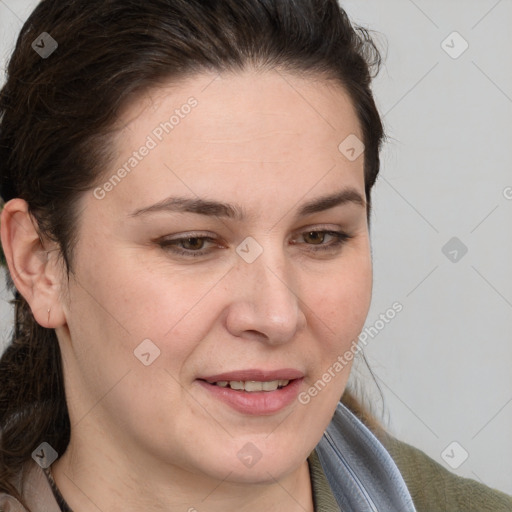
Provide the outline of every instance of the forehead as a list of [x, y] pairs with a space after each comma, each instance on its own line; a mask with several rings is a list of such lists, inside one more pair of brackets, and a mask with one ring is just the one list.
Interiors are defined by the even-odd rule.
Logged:
[[[245, 194], [255, 197], [264, 192], [276, 199], [284, 189], [290, 190], [290, 197], [302, 196], [316, 183], [325, 191], [344, 184], [364, 187], [363, 156], [353, 161], [345, 157], [338, 147], [347, 137], [363, 138], [355, 110], [348, 95], [340, 85], [323, 79], [302, 77], [277, 71], [253, 71], [235, 73], [197, 75], [177, 83], [150, 90], [125, 110], [121, 117], [123, 127], [116, 141], [116, 163], [109, 169], [110, 175], [130, 160], [134, 165], [109, 197], [109, 202], [123, 204], [126, 208], [140, 206], [141, 201], [159, 201], [164, 193], [177, 191], [190, 195], [211, 196], [217, 190], [229, 195], [236, 194], [243, 203]], [[133, 154], [145, 146], [152, 148], [141, 157]]]
[[[350, 97], [339, 83], [316, 76], [312, 77], [295, 75], [276, 70], [270, 71], [248, 70], [240, 73], [206, 74], [192, 76], [182, 81], [146, 91], [142, 97], [127, 107], [121, 117], [121, 122], [124, 127], [121, 140], [129, 145], [136, 142], [132, 136], [153, 132], [159, 124], [171, 123], [172, 139], [178, 139], [185, 128], [187, 137], [196, 141], [222, 145], [230, 142], [242, 144], [248, 154], [253, 146], [259, 147], [260, 139], [266, 137], [272, 140], [275, 133], [292, 134], [299, 142], [308, 140], [312, 143], [325, 142], [331, 145], [332, 137], [354, 134], [363, 139], [356, 113]], [[193, 109], [187, 106], [192, 100], [197, 104]]]

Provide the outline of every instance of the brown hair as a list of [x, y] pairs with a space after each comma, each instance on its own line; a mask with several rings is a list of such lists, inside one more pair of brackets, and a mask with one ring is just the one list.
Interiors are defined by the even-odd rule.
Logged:
[[[303, 74], [308, 73], [336, 81], [344, 87], [354, 104], [364, 137], [364, 173], [369, 219], [370, 215], [370, 192], [379, 171], [379, 150], [384, 137], [383, 128], [370, 88], [373, 69], [377, 74], [381, 57], [367, 30], [353, 26], [337, 0], [133, 0], [42, 0], [22, 28], [7, 69], [7, 80], [0, 93], [0, 193], [4, 201], [18, 197], [25, 200], [42, 236], [58, 243], [68, 273], [73, 269], [73, 250], [77, 236], [77, 200], [81, 194], [92, 189], [108, 169], [110, 145], [118, 113], [142, 92], [170, 80], [174, 81], [205, 71], [243, 70], [248, 65]], [[8, 284], [14, 293], [15, 321], [12, 340], [0, 360], [0, 490], [19, 497], [12, 482], [39, 443], [47, 441], [62, 455], [69, 441], [70, 429], [58, 341], [54, 331], [37, 325], [28, 305], [8, 276]], [[43, 59], [31, 46], [43, 32], [49, 32], [59, 45], [49, 57]], [[357, 405], [347, 392], [345, 398], [355, 411]]]

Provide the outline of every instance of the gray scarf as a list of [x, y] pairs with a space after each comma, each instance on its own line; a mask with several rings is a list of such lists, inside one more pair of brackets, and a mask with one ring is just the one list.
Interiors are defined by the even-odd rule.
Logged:
[[333, 417], [322, 438], [316, 447], [316, 451], [335, 498], [342, 511], [367, 512], [416, 512], [413, 502], [402, 476], [390, 455], [368, 428], [343, 404], [339, 402]]

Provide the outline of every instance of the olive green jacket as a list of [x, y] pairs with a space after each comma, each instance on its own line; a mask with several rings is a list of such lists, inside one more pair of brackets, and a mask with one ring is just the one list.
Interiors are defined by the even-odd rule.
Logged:
[[[414, 502], [417, 512], [512, 512], [512, 497], [482, 484], [474, 480], [460, 477], [452, 473], [418, 449], [399, 441], [388, 434], [380, 433], [378, 438], [392, 457], [400, 471]], [[339, 512], [340, 508], [332, 492], [315, 450], [308, 459], [310, 470], [315, 508], [315, 512]]]
[[390, 454], [402, 475], [418, 512], [435, 512], [439, 511], [454, 512], [512, 512], [512, 497], [472, 479], [460, 477], [452, 473], [417, 448], [402, 442], [387, 434], [382, 434], [377, 436], [386, 449]]

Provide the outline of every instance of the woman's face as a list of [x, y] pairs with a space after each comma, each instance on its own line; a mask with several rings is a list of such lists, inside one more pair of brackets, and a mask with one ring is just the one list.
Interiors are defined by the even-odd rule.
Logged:
[[372, 273], [366, 210], [362, 155], [357, 158], [362, 133], [349, 96], [336, 85], [271, 71], [197, 76], [179, 84], [154, 90], [127, 109], [120, 120], [123, 128], [114, 146], [115, 160], [99, 185], [81, 198], [79, 236], [64, 307], [67, 323], [57, 331], [63, 354], [73, 442], [82, 446], [93, 443], [96, 456], [119, 461], [137, 461], [137, 466], [153, 470], [172, 467], [195, 479], [206, 477], [237, 482], [269, 482], [291, 473], [304, 462], [327, 426], [349, 377], [350, 365], [343, 356], [362, 329], [370, 304]]

